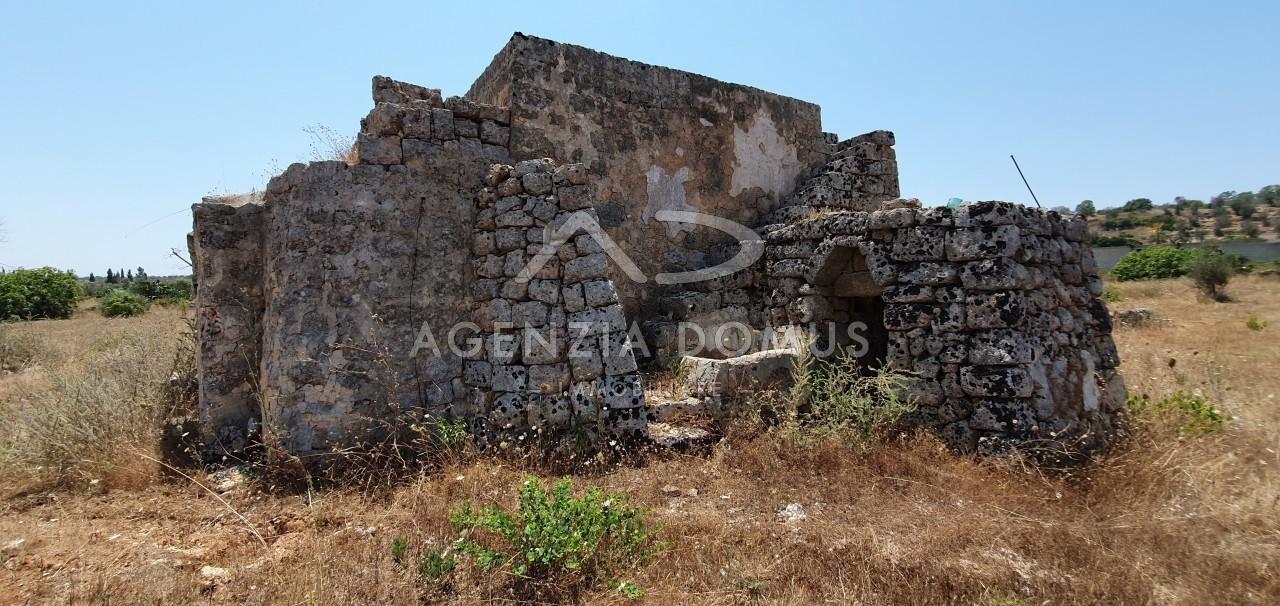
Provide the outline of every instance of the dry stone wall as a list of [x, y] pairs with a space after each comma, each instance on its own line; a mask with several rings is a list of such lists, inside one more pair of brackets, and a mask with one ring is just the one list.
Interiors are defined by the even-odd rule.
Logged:
[[[821, 130], [818, 106], [771, 93], [517, 34], [464, 98], [378, 76], [373, 83], [374, 109], [362, 120], [353, 159], [292, 165], [259, 196], [209, 198], [195, 206], [191, 243], [196, 272], [200, 432], [210, 457], [243, 449], [257, 434], [290, 452], [309, 455], [386, 438], [433, 419], [466, 418], [481, 446], [549, 442], [554, 446], [622, 444], [645, 439], [650, 422], [636, 361], [644, 351], [663, 363], [685, 353], [705, 356], [705, 384], [720, 384], [734, 367], [778, 375], [794, 353], [764, 352], [725, 365], [709, 359], [778, 348], [770, 336], [808, 331], [823, 322], [866, 326], [866, 367], [885, 365], [912, 372], [918, 424], [936, 429], [954, 449], [990, 453], [1037, 444], [1100, 447], [1125, 398], [1109, 322], [1082, 220], [998, 201], [929, 210], [900, 197], [893, 133], [878, 130], [843, 141]], [[688, 284], [654, 284], [654, 275], [713, 267], [747, 249], [763, 249], [760, 260], [740, 271]], [[733, 238], [711, 227], [658, 221], [660, 213], [692, 210], [755, 228], [756, 237]], [[694, 390], [685, 405], [654, 408], [724, 413], [736, 395], [720, 387]], [[612, 253], [621, 251], [644, 275], [624, 277]], [[680, 348], [680, 336], [691, 326], [702, 334], [694, 349]], [[643, 348], [631, 320], [643, 323]]]
[[[645, 437], [643, 397], [622, 309], [599, 243], [580, 233], [567, 233], [532, 276], [520, 275], [542, 249], [545, 229], [579, 212], [598, 222], [585, 167], [538, 160], [509, 165], [509, 110], [456, 97], [443, 100], [439, 91], [378, 77], [373, 82], [374, 109], [362, 121], [352, 165], [337, 161], [295, 164], [270, 182], [263, 197], [207, 199], [194, 207], [193, 253], [198, 265], [202, 437], [211, 456], [243, 449], [260, 425], [268, 439], [292, 453], [317, 453], [383, 439], [415, 425], [446, 417], [468, 419], [482, 445], [547, 437], [608, 438], [617, 444]], [[518, 337], [510, 354], [493, 349], [508, 337]], [[457, 331], [475, 319], [480, 335]], [[526, 336], [538, 349], [520, 346]]]
[[[820, 107], [812, 103], [679, 70], [632, 61], [581, 47], [516, 33], [466, 95], [479, 101], [512, 107], [511, 155], [518, 159], [548, 157], [585, 164], [594, 176], [591, 185], [602, 225], [650, 280], [660, 272], [678, 272], [713, 264], [707, 255], [715, 246], [732, 243], [725, 233], [705, 227], [657, 220], [656, 215], [665, 210], [704, 212], [753, 226], [791, 194], [813, 165], [822, 163], [828, 144], [821, 131]], [[658, 312], [661, 289], [624, 277], [615, 271], [613, 275], [628, 315], [647, 320]]]
[[[785, 314], [776, 314], [770, 303], [770, 290], [777, 284], [767, 284], [766, 274], [786, 273], [787, 267], [816, 253], [812, 242], [804, 241], [782, 246], [765, 247], [765, 257], [753, 266], [728, 276], [684, 285], [667, 291], [660, 299], [659, 313], [643, 323], [645, 335], [658, 362], [664, 364], [683, 355], [719, 357], [752, 352], [771, 346], [771, 339], [760, 332], [768, 326], [781, 326], [791, 323]], [[765, 216], [756, 231], [761, 234], [828, 212], [843, 210], [876, 211], [882, 203], [899, 195], [898, 173], [893, 132], [875, 131], [837, 142], [834, 134], [826, 133], [827, 142], [822, 151], [826, 160], [810, 169], [806, 180], [774, 210]], [[744, 242], [733, 242], [710, 249], [705, 256], [710, 264], [722, 263], [742, 248]], [[802, 271], [794, 270], [793, 275], [781, 276], [787, 292], [793, 295], [803, 286]], [[753, 328], [749, 340], [741, 338], [743, 324]]]
[[197, 335], [198, 425], [205, 431], [202, 440], [212, 455], [242, 451], [256, 433], [262, 415], [257, 390], [262, 332], [261, 321], [265, 300], [263, 289], [264, 208], [261, 196], [247, 196], [207, 197], [193, 208], [194, 229], [189, 240], [197, 289], [195, 300], [196, 331]]
[[471, 289], [482, 346], [473, 350], [465, 364], [464, 382], [474, 390], [477, 433], [486, 442], [556, 441], [567, 448], [584, 438], [593, 444], [608, 436], [614, 444], [643, 440], [647, 431], [643, 393], [626, 321], [616, 288], [608, 278], [609, 261], [600, 241], [574, 228], [577, 219], [599, 222], [591, 203], [587, 169], [581, 164], [556, 165], [547, 158], [491, 166], [478, 196], [474, 240], [476, 278]]
[[878, 297], [883, 303], [883, 326], [889, 333], [884, 363], [914, 374], [912, 390], [920, 405], [916, 422], [936, 429], [954, 449], [992, 453], [1027, 445], [1067, 446], [1086, 451], [1100, 447], [1125, 399], [1109, 317], [1099, 297], [1102, 287], [1092, 256], [1083, 219], [1001, 202], [984, 202], [956, 208], [920, 208], [915, 201], [898, 200], [875, 212], [832, 211], [768, 232], [768, 249], [779, 251], [767, 267], [771, 315], [780, 324], [806, 325], [827, 321], [852, 310], [840, 306], [852, 298]]
[[508, 110], [454, 98], [442, 100], [439, 91], [375, 77], [373, 88], [375, 107], [361, 123], [354, 166], [337, 161], [296, 164], [271, 181], [261, 202], [236, 206], [213, 198], [195, 206], [195, 257], [199, 266], [197, 303], [201, 334], [201, 434], [210, 454], [243, 445], [248, 430], [261, 423], [272, 440], [291, 452], [325, 451], [340, 445], [376, 440], [429, 417], [459, 414], [467, 397], [461, 356], [447, 348], [416, 348], [424, 331], [441, 339], [455, 323], [470, 319], [470, 245], [475, 216], [474, 195], [491, 163], [508, 161]]

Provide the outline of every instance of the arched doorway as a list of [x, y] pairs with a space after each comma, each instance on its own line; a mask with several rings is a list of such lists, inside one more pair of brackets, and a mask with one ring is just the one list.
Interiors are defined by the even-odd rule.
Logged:
[[882, 366], [887, 356], [889, 336], [884, 324], [883, 288], [872, 279], [865, 256], [856, 247], [838, 245], [816, 262], [813, 286], [826, 295], [829, 306], [827, 326], [820, 326], [816, 332], [820, 352], [827, 352], [831, 355], [843, 351], [855, 356], [864, 372], [876, 370]]

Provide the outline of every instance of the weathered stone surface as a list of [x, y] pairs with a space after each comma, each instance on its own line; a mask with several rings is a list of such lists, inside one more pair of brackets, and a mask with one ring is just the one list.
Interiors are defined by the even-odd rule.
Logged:
[[607, 278], [608, 272], [608, 258], [603, 252], [580, 257], [565, 263], [563, 275], [566, 282], [570, 284], [587, 280]]
[[962, 265], [960, 272], [960, 281], [966, 288], [980, 290], [999, 290], [1020, 289], [1030, 287], [1031, 276], [1026, 267], [1010, 259], [1000, 258], [977, 261]]
[[951, 261], [972, 261], [982, 259], [1000, 257], [1012, 257], [1019, 249], [1021, 242], [1021, 235], [1018, 227], [1013, 225], [990, 227], [975, 227], [950, 230], [946, 236], [946, 258]]
[[[653, 219], [659, 210], [699, 210], [749, 225], [789, 195], [811, 164], [820, 160], [823, 145], [817, 105], [681, 71], [629, 61], [580, 47], [516, 34], [473, 85], [466, 97], [491, 104], [511, 107], [511, 149], [515, 157], [533, 158], [548, 157], [581, 162], [603, 178], [593, 198], [618, 204], [623, 215], [634, 218], [617, 242], [649, 277], [661, 272], [664, 254], [673, 249], [699, 250], [700, 242], [687, 240], [699, 232], [684, 226]], [[623, 305], [634, 315], [653, 293], [642, 284], [625, 282], [618, 284]]]
[[[893, 133], [878, 131], [842, 140], [820, 130], [816, 106], [767, 93], [517, 34], [465, 98], [377, 77], [374, 108], [361, 122], [354, 167], [336, 161], [293, 166], [270, 182], [261, 204], [209, 200], [198, 206], [191, 246], [196, 264], [202, 435], [213, 454], [245, 448], [260, 424], [289, 452], [312, 452], [381, 438], [397, 410], [408, 419], [455, 414], [469, 421], [482, 448], [528, 444], [536, 437], [617, 445], [644, 437], [649, 419], [636, 358], [649, 355], [661, 363], [679, 355], [684, 328], [698, 328], [711, 340], [690, 349], [736, 358], [700, 363], [699, 410], [714, 416], [730, 410], [754, 382], [786, 382], [792, 359], [767, 347], [792, 346], [778, 334], [820, 334], [821, 326], [864, 327], [865, 340], [831, 332], [834, 346], [868, 348], [867, 365], [890, 364], [913, 373], [905, 388], [921, 406], [911, 421], [934, 428], [953, 449], [991, 454], [1050, 439], [1086, 451], [1102, 446], [1125, 397], [1108, 315], [1083, 219], [996, 201], [929, 209], [899, 193]], [[665, 211], [698, 211], [755, 228], [753, 234], [656, 219]], [[643, 279], [605, 252], [605, 239], [613, 239], [642, 270]], [[689, 283], [676, 277], [744, 259], [734, 270]], [[606, 231], [563, 235], [558, 229], [585, 218]], [[643, 324], [654, 350], [628, 333], [628, 312]], [[457, 352], [441, 346], [458, 339], [477, 345]], [[472, 320], [460, 338], [449, 331]]]
[[944, 258], [944, 248], [946, 244], [948, 230], [938, 227], [916, 227], [898, 231], [893, 243], [891, 256], [896, 261], [932, 261]]
[[362, 164], [400, 164], [402, 160], [401, 138], [395, 135], [361, 134], [357, 141], [357, 159]]
[[389, 103], [406, 104], [416, 101], [423, 101], [437, 107], [443, 104], [440, 90], [397, 81], [384, 76], [374, 76], [372, 84], [372, 95], [375, 103]]
[[265, 229], [263, 200], [257, 196], [209, 197], [193, 207], [195, 229], [191, 238], [194, 276], [198, 285], [195, 300], [196, 333], [199, 343], [196, 365], [200, 390], [198, 396], [198, 425], [208, 456], [216, 456], [245, 449], [253, 426], [260, 422], [262, 413], [255, 394], [258, 372], [257, 361], [263, 337], [260, 319], [265, 303], [263, 264]]
[[987, 397], [1029, 397], [1032, 392], [1032, 382], [1026, 370], [1021, 368], [1013, 367], [989, 366], [965, 366], [960, 368], [960, 381], [962, 388], [967, 395]]
[[794, 350], [769, 350], [723, 360], [687, 356], [681, 361], [687, 370], [686, 383], [691, 393], [698, 395], [733, 395], [746, 390], [761, 390], [773, 388], [785, 388], [791, 382], [791, 371], [797, 355]]
[[966, 300], [966, 318], [968, 327], [976, 329], [1001, 328], [1019, 326], [1025, 318], [1024, 298], [1020, 293], [1011, 291], [969, 293]]

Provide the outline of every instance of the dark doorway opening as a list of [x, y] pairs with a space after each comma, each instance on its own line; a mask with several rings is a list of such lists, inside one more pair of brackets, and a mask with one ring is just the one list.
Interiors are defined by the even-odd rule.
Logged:
[[883, 289], [872, 280], [864, 255], [854, 247], [836, 246], [819, 264], [815, 277], [815, 286], [825, 293], [830, 304], [829, 325], [816, 327], [817, 351], [833, 355], [844, 351], [857, 358], [864, 373], [874, 372], [883, 365], [887, 356], [889, 336], [884, 324], [884, 312]]

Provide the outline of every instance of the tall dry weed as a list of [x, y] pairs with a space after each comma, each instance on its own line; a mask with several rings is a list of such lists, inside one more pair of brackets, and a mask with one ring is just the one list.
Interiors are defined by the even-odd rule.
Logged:
[[[155, 457], [163, 420], [170, 416], [176, 390], [189, 391], [175, 385], [175, 361], [188, 365], [192, 358], [180, 356], [184, 338], [177, 312], [158, 310], [142, 318], [110, 321], [110, 331], [83, 323], [84, 331], [65, 326], [43, 334], [43, 349], [62, 353], [57, 362], [37, 368], [38, 380], [21, 384], [0, 403], [6, 423], [0, 424], [0, 473], [8, 477], [40, 482], [61, 481], [73, 483], [96, 480], [112, 485], [133, 485], [154, 474], [153, 464], [139, 454]], [[51, 322], [33, 329], [54, 327]]]

